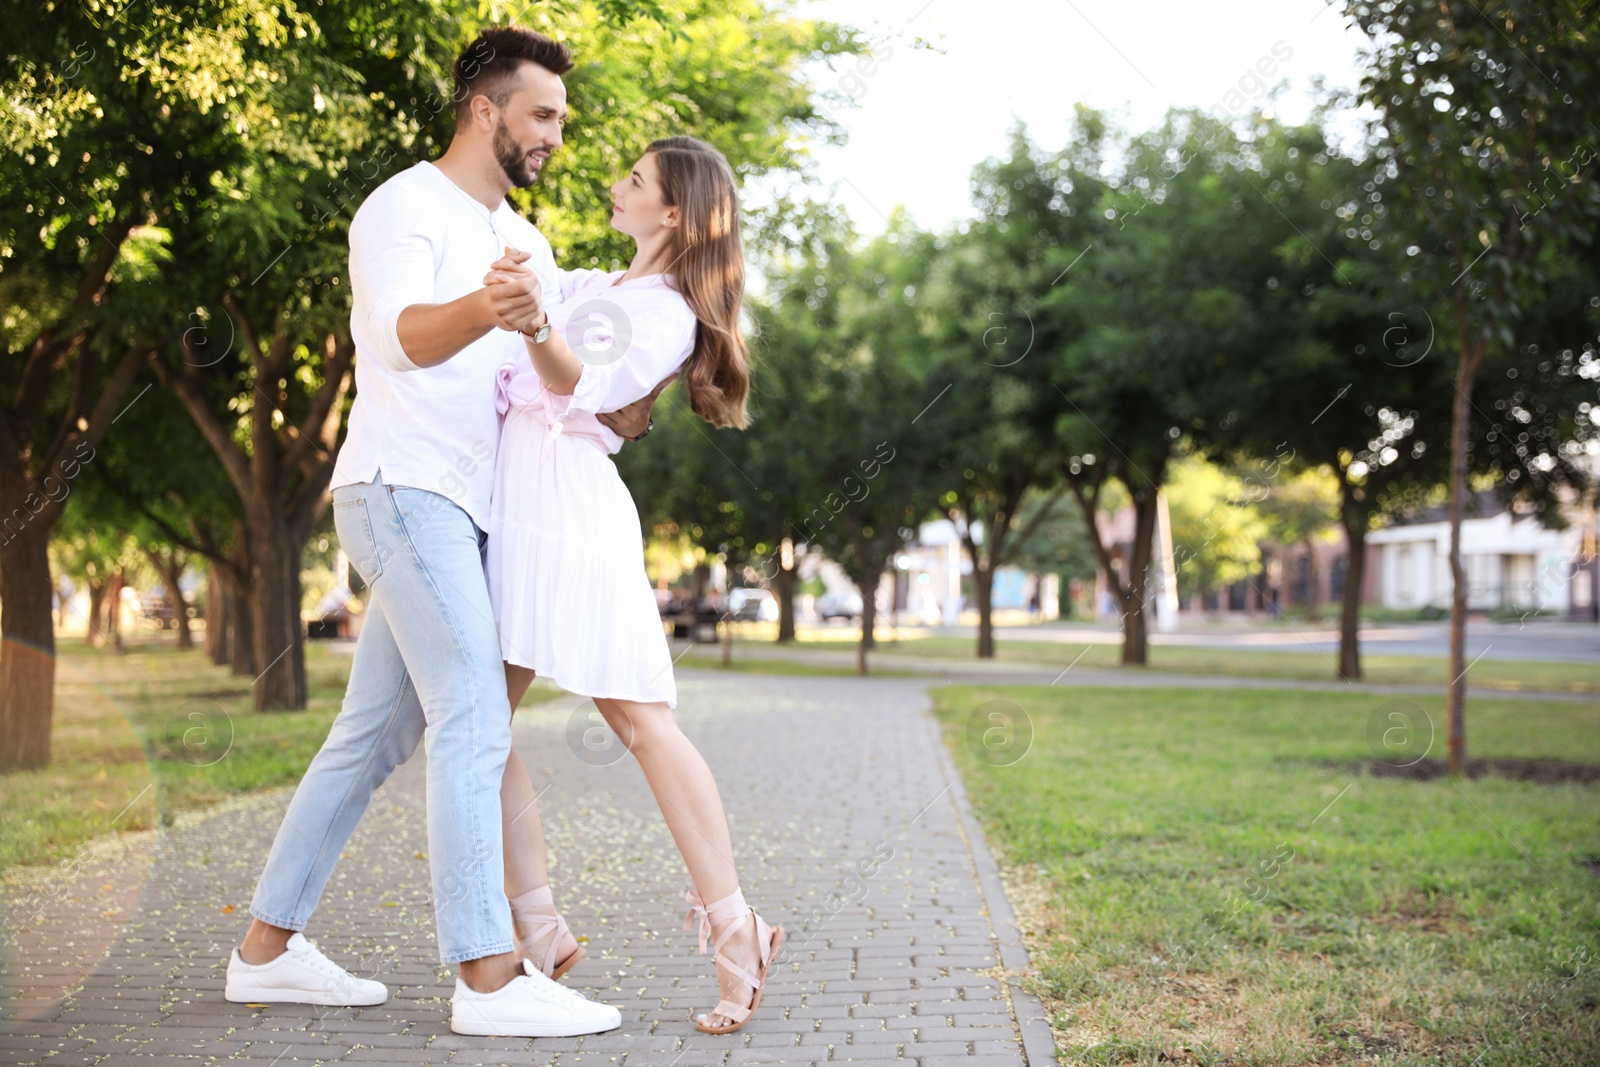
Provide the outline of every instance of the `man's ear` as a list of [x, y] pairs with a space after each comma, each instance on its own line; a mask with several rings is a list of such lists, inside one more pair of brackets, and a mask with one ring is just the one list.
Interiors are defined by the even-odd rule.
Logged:
[[469, 103], [469, 110], [473, 123], [485, 132], [490, 132], [494, 129], [493, 112], [493, 104], [486, 94], [478, 93], [472, 97]]

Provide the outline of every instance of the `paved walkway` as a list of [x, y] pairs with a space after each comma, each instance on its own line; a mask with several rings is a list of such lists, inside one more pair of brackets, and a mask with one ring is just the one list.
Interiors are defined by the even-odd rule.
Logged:
[[[161, 834], [141, 865], [138, 850], [81, 867], [75, 889], [40, 896], [20, 957], [6, 963], [9, 1009], [28, 1013], [0, 1037], [0, 1062], [23, 1064], [302, 1064], [306, 1063], [615, 1064], [637, 1067], [853, 1062], [988, 1067], [1053, 1064], [1051, 1039], [1038, 1002], [1018, 989], [1013, 977], [1028, 967], [998, 878], [927, 708], [926, 680], [712, 676], [690, 670], [680, 674], [680, 721], [709, 758], [729, 809], [746, 893], [769, 920], [789, 927], [790, 944], [757, 1018], [737, 1035], [714, 1038], [694, 1032], [691, 1017], [717, 1000], [713, 964], [681, 928], [686, 874], [639, 770], [615, 743], [594, 749], [587, 705], [568, 697], [518, 716], [516, 745], [540, 782], [560, 904], [576, 932], [590, 937], [590, 955], [567, 981], [621, 1008], [621, 1030], [584, 1039], [517, 1040], [457, 1037], [447, 1030], [452, 976], [437, 961], [425, 850], [423, 757], [419, 754], [381, 790], [334, 876], [308, 935], [335, 959], [391, 985], [391, 1001], [369, 1009], [249, 1008], [221, 1000], [225, 957], [247, 923], [246, 905], [288, 795], [281, 791]], [[110, 940], [81, 936], [80, 916], [98, 908], [96, 877], [145, 879], [109, 954], [61, 1001], [49, 995]]]

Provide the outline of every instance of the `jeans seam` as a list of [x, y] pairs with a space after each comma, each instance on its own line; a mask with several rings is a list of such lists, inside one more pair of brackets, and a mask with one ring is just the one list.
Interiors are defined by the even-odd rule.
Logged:
[[[359, 773], [352, 776], [346, 790], [335, 809], [335, 813], [342, 812], [349, 802], [352, 793], [359, 783], [364, 780], [373, 760], [380, 741], [388, 735], [393, 726], [398, 710], [402, 704], [406, 688], [410, 683], [410, 675], [408, 671], [402, 673], [401, 682], [382, 727], [375, 736], [367, 752]], [[337, 821], [337, 817], [328, 819], [328, 830], [318, 848], [315, 861], [308, 867], [306, 876], [296, 893], [296, 912], [300, 903], [304, 899], [306, 886], [312, 878], [317, 865], [324, 856], [329, 837], [333, 834]]]
[[[463, 663], [469, 662], [466, 645], [454, 612], [449, 610], [449, 601], [442, 593], [432, 571], [417, 551], [404, 517], [401, 513], [391, 487], [385, 486], [392, 514], [417, 568], [424, 578], [451, 630], [452, 637]], [[469, 736], [470, 752], [477, 753], [480, 749], [479, 722], [482, 698], [476, 688], [476, 680], [472, 671], [467, 671], [469, 694], [474, 712], [470, 720]], [[483, 835], [478, 820], [479, 815], [474, 804], [471, 817], [472, 823], [470, 830], [472, 840], [483, 840]], [[492, 921], [487, 900], [480, 895], [474, 904], [481, 910], [478, 919]], [[475, 548], [481, 557], [483, 547], [480, 542]], [[477, 532], [477, 525], [472, 522], [473, 530]]]

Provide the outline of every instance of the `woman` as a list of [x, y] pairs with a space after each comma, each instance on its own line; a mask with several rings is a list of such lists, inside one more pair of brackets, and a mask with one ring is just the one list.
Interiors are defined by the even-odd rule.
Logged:
[[[636, 254], [626, 272], [564, 271], [559, 302], [527, 327], [529, 362], [501, 368], [500, 388], [505, 419], [497, 466], [487, 568], [513, 709], [537, 673], [593, 700], [608, 724], [639, 761], [695, 884], [688, 921], [699, 915], [702, 953], [708, 927], [714, 938], [722, 998], [712, 1013], [698, 1016], [697, 1029], [711, 1034], [737, 1031], [752, 1014], [785, 933], [757, 917], [740, 893], [726, 818], [711, 771], [671, 715], [676, 695], [669, 652], [645, 569], [638, 511], [609, 457], [623, 441], [595, 418], [649, 394], [654, 384], [679, 370], [692, 410], [715, 427], [744, 427], [749, 379], [747, 354], [738, 326], [744, 275], [736, 193], [731, 169], [719, 151], [691, 137], [672, 137], [652, 143], [628, 176], [613, 186], [612, 226], [636, 240]], [[554, 978], [563, 974], [584, 955], [554, 908], [531, 781], [519, 757], [512, 752], [502, 788], [507, 884], [521, 949]], [[520, 265], [511, 257], [495, 263], [484, 284], [507, 282]]]

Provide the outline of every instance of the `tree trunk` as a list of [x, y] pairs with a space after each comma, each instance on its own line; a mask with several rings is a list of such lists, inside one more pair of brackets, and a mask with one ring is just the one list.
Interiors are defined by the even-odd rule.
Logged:
[[254, 707], [256, 711], [304, 709], [307, 697], [304, 652], [304, 628], [301, 616], [301, 586], [298, 548], [286, 524], [267, 507], [253, 509], [251, 539], [254, 647], [259, 671], [254, 684]]
[[229, 593], [217, 565], [213, 562], [208, 568], [205, 618], [206, 630], [204, 641], [204, 652], [213, 664], [221, 666], [229, 662], [227, 617]]
[[1320, 622], [1321, 591], [1320, 586], [1320, 575], [1312, 539], [1308, 536], [1303, 543], [1307, 553], [1308, 567], [1308, 580], [1306, 592], [1305, 614], [1308, 621], [1312, 623]]
[[179, 584], [184, 566], [183, 558], [177, 551], [165, 552], [146, 550], [145, 555], [160, 574], [167, 591], [167, 597], [174, 611], [174, 622], [177, 633], [177, 649], [188, 650], [194, 647], [188, 612], [189, 605], [182, 592]]
[[117, 651], [122, 651], [124, 647], [121, 625], [122, 619], [122, 593], [126, 585], [123, 567], [118, 567], [113, 573], [109, 582], [105, 606], [106, 610], [105, 631], [106, 638]]
[[1124, 640], [1121, 657], [1121, 664], [1127, 666], [1145, 666], [1147, 662], [1148, 635], [1147, 630], [1147, 619], [1142, 600], [1143, 594], [1142, 588], [1136, 595], [1140, 599], [1133, 601], [1133, 606], [1125, 614], [1123, 621]]
[[1347, 486], [1342, 494], [1341, 522], [1346, 534], [1348, 547], [1347, 568], [1340, 613], [1340, 638], [1337, 677], [1347, 681], [1356, 681], [1362, 677], [1359, 638], [1359, 624], [1365, 572], [1365, 537], [1368, 521], [1366, 509], [1358, 505]]
[[40, 769], [49, 764], [55, 675], [55, 652], [51, 577], [48, 553], [50, 527], [44, 522], [32, 522], [0, 546], [0, 669], [0, 772]]
[[721, 665], [725, 668], [731, 667], [733, 660], [734, 620], [730, 611], [727, 606], [727, 601], [724, 597], [719, 626], [721, 638]]
[[1159, 508], [1159, 495], [1155, 487], [1150, 487], [1141, 495], [1134, 495], [1135, 519], [1134, 541], [1128, 568], [1128, 583], [1124, 606], [1124, 641], [1120, 663], [1131, 666], [1145, 666], [1148, 661], [1147, 597], [1149, 568], [1153, 551], [1153, 541]]
[[1483, 340], [1472, 335], [1466, 321], [1464, 309], [1460, 309], [1463, 336], [1452, 405], [1449, 520], [1450, 530], [1450, 567], [1452, 578], [1452, 594], [1449, 647], [1451, 680], [1448, 691], [1448, 758], [1450, 774], [1458, 775], [1463, 772], [1466, 760], [1465, 720], [1466, 668], [1465, 646], [1468, 598], [1467, 582], [1461, 555], [1461, 531], [1467, 483], [1466, 477], [1468, 434], [1470, 423], [1470, 398], [1476, 370], [1483, 354]]
[[[174, 608], [176, 615], [177, 639], [177, 649], [182, 650], [189, 650], [193, 648], [194, 644], [189, 613], [189, 606], [181, 591], [174, 594], [175, 603]], [[175, 580], [171, 588], [178, 590]]]
[[975, 559], [971, 577], [979, 616], [977, 647], [978, 658], [994, 658], [995, 648], [992, 613], [992, 598], [994, 575], [993, 564], [981, 567]]
[[[1122, 665], [1144, 665], [1147, 660], [1147, 633], [1145, 619], [1145, 592], [1158, 510], [1158, 495], [1152, 490], [1142, 496], [1134, 495], [1135, 529], [1131, 560], [1127, 560], [1128, 585], [1124, 586], [1118, 575], [1113, 558], [1097, 523], [1097, 505], [1101, 487], [1096, 485], [1092, 496], [1068, 474], [1068, 484], [1080, 506], [1092, 549], [1108, 586], [1122, 609], [1120, 621], [1124, 637], [1121, 658]], [[1164, 465], [1157, 469], [1158, 476], [1164, 475]]]
[[254, 634], [254, 616], [253, 597], [249, 588], [234, 582], [228, 604], [230, 670], [233, 675], [253, 678], [258, 672]]
[[105, 596], [109, 581], [99, 581], [89, 578], [87, 582], [88, 586], [88, 609], [86, 617], [86, 640], [90, 647], [98, 648], [104, 646], [103, 616]]
[[795, 616], [795, 602], [798, 583], [797, 568], [792, 567], [786, 570], [781, 565], [774, 576], [773, 582], [780, 607], [777, 642], [781, 643], [792, 642], [796, 639]]
[[875, 594], [877, 582], [877, 575], [870, 582], [858, 583], [858, 589], [862, 597], [863, 603], [861, 622], [861, 633], [858, 645], [857, 667], [859, 676], [866, 676], [868, 672], [868, 653], [873, 646], [873, 631], [875, 626], [877, 609]]

